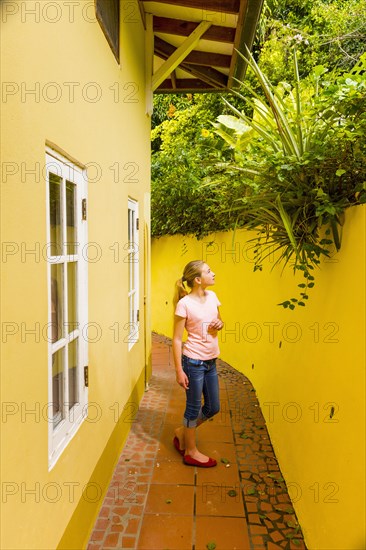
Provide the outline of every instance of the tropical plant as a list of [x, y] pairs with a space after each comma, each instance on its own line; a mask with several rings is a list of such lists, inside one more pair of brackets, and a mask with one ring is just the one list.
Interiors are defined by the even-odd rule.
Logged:
[[[293, 309], [297, 305], [304, 306], [308, 296], [308, 289], [314, 286], [313, 268], [319, 265], [321, 256], [330, 257], [334, 247], [338, 251], [341, 245], [341, 232], [344, 210], [350, 206], [366, 202], [365, 138], [366, 134], [366, 100], [365, 55], [351, 74], [325, 80], [326, 69], [317, 66], [309, 78], [300, 81], [295, 48], [293, 53], [294, 87], [284, 82], [274, 86], [270, 83], [248, 50], [245, 58], [260, 84], [265, 100], [246, 82], [240, 83], [245, 93], [237, 92], [241, 99], [252, 111], [252, 117], [225, 101], [235, 115], [221, 115], [214, 124], [216, 131], [234, 151], [235, 162], [227, 162], [227, 168], [240, 173], [243, 185], [243, 194], [230, 209], [231, 214], [236, 211], [238, 225], [258, 232], [253, 244], [256, 255], [255, 270], [262, 269], [264, 259], [275, 252], [278, 256], [274, 265], [281, 263], [284, 267], [290, 262], [294, 269], [302, 272], [306, 282], [298, 284], [301, 290], [300, 297], [286, 300], [279, 305]], [[220, 184], [220, 177], [206, 181], [205, 185], [216, 186]]]

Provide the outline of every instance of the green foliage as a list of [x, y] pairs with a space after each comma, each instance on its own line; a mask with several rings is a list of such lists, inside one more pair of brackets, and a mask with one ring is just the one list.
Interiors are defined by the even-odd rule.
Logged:
[[237, 173], [236, 175], [237, 182], [228, 183], [228, 174], [223, 171], [221, 182], [227, 182], [222, 184], [220, 191], [213, 189], [204, 189], [201, 182], [219, 171], [215, 163], [221, 163], [221, 151], [214, 149], [210, 152], [210, 160], [207, 159], [207, 145], [199, 147], [196, 139], [196, 146], [194, 154], [185, 148], [175, 153], [174, 158], [163, 154], [153, 156], [152, 163], [152, 211], [151, 232], [154, 237], [177, 234], [194, 234], [198, 239], [215, 231], [223, 231], [235, 226], [236, 214], [226, 213], [224, 217], [220, 211], [223, 204], [229, 205], [233, 198], [233, 188], [238, 189], [237, 196], [240, 196], [241, 184]]
[[[285, 267], [288, 262], [303, 274], [306, 283], [300, 284], [300, 297], [282, 302], [283, 307], [293, 309], [297, 306], [304, 306], [310, 289], [314, 286], [314, 278], [311, 272], [320, 262], [321, 256], [329, 257], [334, 247], [339, 251], [344, 210], [348, 207], [366, 202], [366, 94], [366, 54], [352, 72], [341, 77], [328, 76], [323, 67], [316, 67], [309, 78], [300, 81], [296, 55], [294, 50], [294, 87], [284, 82], [277, 86], [271, 85], [252, 57], [248, 55], [248, 61], [262, 88], [266, 102], [247, 84], [242, 83], [249, 93], [240, 98], [252, 107], [253, 117], [248, 117], [244, 112], [232, 107], [235, 116], [219, 116], [216, 131], [235, 152], [235, 167], [241, 175], [243, 194], [237, 199], [235, 208], [240, 225], [258, 232], [253, 244], [256, 257], [255, 270], [262, 269], [263, 260], [274, 253], [278, 253], [275, 265], [280, 263]], [[323, 237], [322, 226], [330, 226]]]
[[264, 27], [257, 40], [256, 47], [260, 52], [260, 67], [273, 83], [279, 83], [282, 79], [292, 83], [293, 77], [291, 70], [291, 54], [293, 47], [297, 47], [302, 77], [307, 76], [315, 65], [324, 65], [330, 70], [337, 68], [347, 72], [352, 68], [366, 48], [366, 0], [267, 0], [267, 8], [264, 12], [260, 28]]
[[[176, 109], [170, 119], [166, 119], [152, 131], [152, 144], [160, 143], [152, 155], [152, 220], [151, 225], [152, 235], [156, 237], [167, 234], [193, 234], [200, 238], [214, 231], [227, 230], [235, 224], [236, 215], [229, 212], [222, 216], [221, 208], [229, 209], [235, 197], [241, 195], [241, 185], [238, 171], [229, 172], [226, 165], [232, 154], [223, 142], [219, 142], [212, 129], [211, 121], [218, 116], [223, 107], [222, 98], [216, 94], [210, 97], [206, 94], [194, 98], [186, 108]], [[221, 186], [219, 190], [201, 188], [201, 183], [207, 177], [215, 178], [216, 174], [220, 175]]]

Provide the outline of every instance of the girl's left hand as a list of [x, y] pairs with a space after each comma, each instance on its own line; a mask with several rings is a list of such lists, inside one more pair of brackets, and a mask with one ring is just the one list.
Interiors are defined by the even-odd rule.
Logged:
[[213, 333], [222, 329], [224, 324], [221, 319], [217, 319], [219, 318], [212, 320], [208, 327], [208, 333], [212, 334]]

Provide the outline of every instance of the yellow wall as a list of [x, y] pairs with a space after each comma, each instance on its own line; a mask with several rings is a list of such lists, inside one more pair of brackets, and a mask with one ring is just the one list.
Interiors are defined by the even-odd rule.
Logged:
[[[365, 507], [365, 373], [365, 206], [347, 211], [341, 250], [315, 272], [316, 280], [306, 307], [292, 311], [286, 310], [276, 304], [297, 295], [297, 285], [303, 281], [294, 277], [290, 269], [280, 276], [280, 270], [275, 268], [270, 274], [271, 261], [259, 272], [253, 273], [253, 258], [246, 243], [250, 235], [243, 231], [237, 232], [234, 255], [229, 254], [232, 247], [232, 233], [219, 233], [200, 240], [178, 236], [153, 240], [152, 248], [152, 330], [172, 336], [172, 299], [174, 281], [182, 275], [185, 264], [194, 259], [204, 259], [216, 273], [215, 289], [222, 304], [222, 316], [226, 324], [220, 336], [221, 357], [249, 377], [256, 389], [279, 463], [289, 488], [309, 548], [313, 550], [360, 550], [366, 547], [364, 525]], [[333, 406], [334, 416], [329, 418]]]
[[[1, 2], [1, 76], [8, 95], [2, 97], [1, 113], [2, 147], [2, 241], [14, 244], [16, 252], [2, 261], [2, 322], [13, 323], [17, 333], [2, 341], [2, 397], [10, 414], [3, 416], [2, 437], [2, 489], [8, 492], [2, 507], [2, 548], [47, 550], [58, 547], [81, 548], [85, 546], [100, 502], [91, 502], [98, 493], [102, 493], [131, 425], [126, 419], [125, 406], [136, 408], [144, 390], [145, 376], [144, 310], [143, 298], [148, 279], [144, 274], [144, 231], [140, 231], [140, 305], [141, 339], [128, 353], [123, 326], [128, 321], [126, 244], [127, 240], [127, 201], [129, 196], [139, 201], [141, 229], [148, 223], [150, 168], [150, 119], [145, 113], [145, 35], [137, 1], [131, 2], [128, 14], [121, 10], [121, 58], [118, 66], [95, 16], [93, 2], [59, 3], [36, 2]], [[45, 145], [48, 140], [88, 167], [88, 239], [98, 245], [100, 259], [89, 263], [89, 321], [100, 326], [100, 340], [89, 345], [89, 390], [90, 418], [84, 422], [53, 468], [48, 472], [48, 425], [41, 408], [49, 401], [47, 382], [48, 341], [24, 332], [38, 324], [43, 328], [47, 323], [47, 270], [42, 251], [46, 241], [46, 185], [43, 175], [45, 160]], [[83, 498], [82, 489], [92, 482], [98, 485], [96, 489]], [[110, 327], [117, 323], [121, 329], [117, 342]], [[75, 521], [81, 510], [83, 519], [81, 524]], [[25, 251], [36, 249], [36, 254], [23, 255]], [[24, 415], [26, 410], [35, 409], [37, 413]], [[36, 168], [36, 174], [27, 172]]]

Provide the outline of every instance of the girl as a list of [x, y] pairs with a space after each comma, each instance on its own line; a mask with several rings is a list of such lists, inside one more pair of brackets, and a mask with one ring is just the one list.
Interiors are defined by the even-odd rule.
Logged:
[[[196, 446], [196, 428], [219, 411], [219, 391], [216, 367], [216, 359], [219, 354], [217, 331], [222, 329], [223, 325], [218, 308], [221, 305], [215, 293], [205, 289], [215, 283], [215, 275], [207, 264], [202, 261], [197, 260], [188, 263], [184, 269], [183, 277], [177, 281], [176, 304], [173, 343], [173, 354], [177, 381], [186, 391], [186, 407], [183, 420], [183, 425], [175, 430], [174, 445], [183, 457], [184, 464], [202, 467], [211, 467], [217, 464], [215, 460], [199, 452]], [[185, 327], [188, 335], [182, 355], [182, 339]], [[184, 286], [185, 281], [191, 290], [189, 295]], [[201, 403], [202, 393], [204, 398], [203, 407]]]

